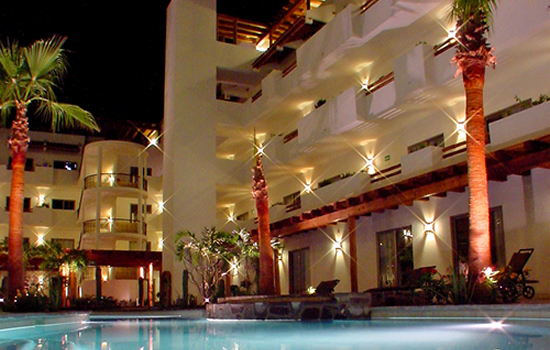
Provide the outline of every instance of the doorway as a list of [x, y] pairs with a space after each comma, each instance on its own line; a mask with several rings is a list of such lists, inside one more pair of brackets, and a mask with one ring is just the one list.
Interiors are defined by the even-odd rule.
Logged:
[[307, 289], [310, 282], [309, 269], [309, 248], [305, 248], [303, 249], [295, 250], [289, 252], [289, 294], [294, 295], [303, 294], [307, 292]]
[[[503, 217], [502, 206], [490, 208], [490, 240], [492, 265], [501, 268], [506, 265], [505, 246], [503, 223]], [[456, 269], [459, 265], [459, 262], [468, 262], [469, 242], [469, 214], [462, 214], [460, 215], [451, 217], [451, 224], [453, 248], [453, 265]]]
[[410, 284], [409, 280], [414, 267], [413, 251], [412, 242], [413, 238], [411, 225], [399, 228], [393, 229], [377, 233], [378, 259], [378, 271], [379, 287], [384, 288], [391, 287], [404, 286]]

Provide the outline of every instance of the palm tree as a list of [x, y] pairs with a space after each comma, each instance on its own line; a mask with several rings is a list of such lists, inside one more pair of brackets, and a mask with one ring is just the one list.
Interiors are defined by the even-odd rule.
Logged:
[[496, 61], [486, 37], [490, 27], [497, 0], [452, 0], [450, 15], [451, 19], [457, 21], [456, 38], [459, 44], [454, 60], [462, 74], [466, 100], [467, 161], [468, 166], [469, 206], [470, 223], [469, 244], [469, 255], [470, 271], [473, 277], [477, 277], [483, 269], [491, 265], [489, 217], [489, 208], [485, 146], [485, 120], [483, 108], [483, 93], [485, 70], [487, 66], [494, 66]]
[[19, 290], [24, 290], [23, 237], [22, 224], [24, 177], [24, 167], [30, 140], [28, 134], [29, 128], [27, 112], [30, 107], [36, 108], [36, 114], [50, 119], [53, 132], [65, 127], [74, 127], [78, 126], [92, 130], [99, 130], [93, 116], [88, 112], [77, 106], [57, 102], [54, 90], [66, 72], [67, 64], [62, 46], [67, 38], [55, 36], [47, 40], [39, 40], [26, 47], [21, 47], [16, 43], [0, 44], [0, 115], [4, 126], [14, 111], [15, 113], [11, 127], [11, 135], [8, 141], [12, 159], [12, 178], [10, 200], [9, 233], [9, 269], [9, 297], [13, 298]]
[[253, 175], [252, 194], [255, 201], [258, 220], [259, 265], [259, 293], [265, 295], [271, 295], [275, 294], [275, 286], [273, 254], [273, 250], [271, 244], [271, 237], [269, 223], [269, 210], [267, 185], [263, 169], [263, 165], [261, 160], [262, 154], [254, 139], [256, 152], [252, 171]]

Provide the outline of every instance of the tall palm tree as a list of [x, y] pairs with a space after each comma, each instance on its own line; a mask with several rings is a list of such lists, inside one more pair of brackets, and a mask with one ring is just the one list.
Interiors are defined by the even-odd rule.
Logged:
[[275, 295], [274, 259], [273, 250], [271, 244], [271, 237], [269, 223], [269, 209], [267, 185], [261, 159], [262, 155], [255, 140], [255, 145], [254, 149], [255, 151], [254, 165], [252, 169], [253, 176], [252, 193], [255, 203], [258, 220], [259, 270], [259, 293], [265, 295]]
[[[88, 112], [77, 106], [57, 102], [54, 90], [66, 72], [67, 65], [62, 45], [66, 42], [66, 37], [55, 36], [47, 40], [39, 40], [26, 47], [20, 47], [16, 42], [5, 44], [0, 44], [0, 114], [3, 124], [7, 125], [8, 120], [14, 119], [11, 126], [11, 135], [8, 141], [12, 159], [12, 178], [10, 200], [9, 229], [9, 255], [8, 259], [9, 287], [9, 297], [13, 298], [19, 290], [24, 290], [23, 237], [22, 225], [24, 176], [24, 168], [30, 139], [28, 134], [29, 128], [27, 112], [30, 107], [36, 108], [36, 113], [50, 120], [53, 131], [68, 127], [80, 127], [92, 130], [99, 130], [93, 116]], [[10, 119], [14, 111], [16, 116]]]
[[483, 93], [485, 70], [487, 66], [494, 66], [496, 62], [490, 46], [487, 42], [487, 36], [496, 6], [497, 0], [452, 0], [450, 15], [451, 19], [456, 21], [456, 38], [459, 44], [454, 60], [462, 74], [466, 100], [467, 161], [468, 165], [469, 206], [470, 223], [469, 244], [469, 256], [470, 270], [475, 278], [485, 267], [491, 266], [490, 234], [489, 223], [489, 202], [488, 198], [485, 141], [486, 128], [483, 107]]

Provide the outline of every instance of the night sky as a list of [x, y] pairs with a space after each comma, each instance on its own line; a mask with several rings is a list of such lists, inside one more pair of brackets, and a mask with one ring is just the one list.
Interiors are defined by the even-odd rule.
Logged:
[[158, 122], [163, 118], [164, 91], [165, 25], [166, 10], [169, 0], [136, 1], [117, 0], [1, 0], [0, 39], [4, 44], [8, 40], [14, 40], [25, 46], [38, 39], [50, 37], [55, 34], [69, 36], [64, 46], [67, 51], [69, 66], [68, 73], [58, 94], [59, 101], [78, 105], [89, 111], [99, 120], [106, 118]]
[[[144, 0], [140, 1], [118, 0], [0, 0], [0, 41], [14, 40], [25, 46], [38, 39], [50, 37], [55, 34], [69, 36], [64, 47], [67, 51], [69, 69], [58, 96], [59, 101], [78, 105], [91, 112], [97, 120], [108, 119], [160, 122], [163, 118], [166, 8], [171, 0]], [[267, 23], [286, 0], [218, 0], [218, 12]]]

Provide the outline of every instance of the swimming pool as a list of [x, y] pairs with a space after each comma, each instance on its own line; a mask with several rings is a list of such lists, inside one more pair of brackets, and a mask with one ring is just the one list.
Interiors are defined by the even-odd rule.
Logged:
[[0, 332], [0, 350], [20, 350], [43, 349], [74, 350], [84, 349], [105, 350], [149, 350], [156, 349], [167, 350], [176, 349], [263, 350], [344, 349], [348, 350], [367, 349], [432, 349], [436, 350], [451, 349], [469, 350], [496, 349], [550, 349], [550, 322], [542, 320], [518, 323], [480, 323], [412, 321], [343, 321], [321, 322], [265, 321], [222, 321], [147, 318], [118, 320], [104, 319], [94, 319], [71, 332], [47, 331], [4, 331]]

